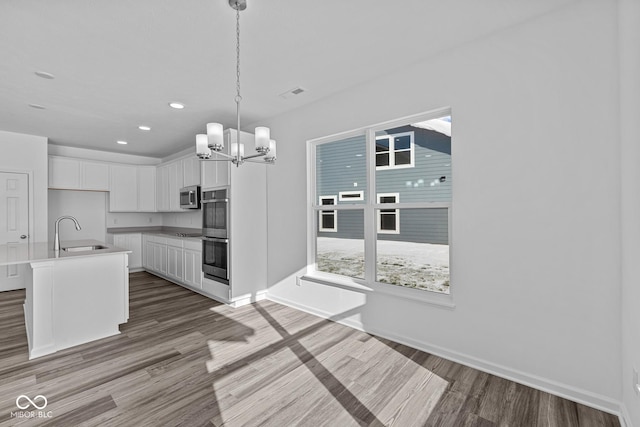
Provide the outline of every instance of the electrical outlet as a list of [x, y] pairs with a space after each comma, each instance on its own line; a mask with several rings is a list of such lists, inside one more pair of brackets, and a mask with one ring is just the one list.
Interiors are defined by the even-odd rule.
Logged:
[[301, 286], [301, 276], [296, 276], [296, 284], [297, 286]]
[[118, 219], [116, 218], [113, 219], [113, 223], [114, 225], [118, 224]]
[[634, 366], [633, 371], [633, 384], [635, 393], [638, 395], [640, 394], [640, 383], [639, 378], [638, 371]]
[[152, 223], [152, 217], [148, 217], [148, 223]]

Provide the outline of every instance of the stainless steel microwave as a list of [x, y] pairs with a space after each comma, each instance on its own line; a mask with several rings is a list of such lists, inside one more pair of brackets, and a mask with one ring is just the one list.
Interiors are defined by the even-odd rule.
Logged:
[[180, 189], [180, 207], [183, 209], [200, 209], [200, 186], [191, 186]]

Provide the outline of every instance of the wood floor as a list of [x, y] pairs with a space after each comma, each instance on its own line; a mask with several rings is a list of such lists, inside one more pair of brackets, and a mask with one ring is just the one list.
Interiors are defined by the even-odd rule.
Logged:
[[[18, 425], [95, 426], [318, 426], [385, 425], [408, 426], [619, 426], [617, 417], [494, 376], [267, 301], [236, 309], [230, 308], [144, 272], [131, 274], [131, 320], [121, 327], [122, 334], [29, 361], [22, 308], [24, 291], [0, 292], [0, 426]], [[50, 418], [17, 418], [16, 398], [22, 394], [41, 404], [34, 396], [45, 396], [49, 403], [42, 412]]]

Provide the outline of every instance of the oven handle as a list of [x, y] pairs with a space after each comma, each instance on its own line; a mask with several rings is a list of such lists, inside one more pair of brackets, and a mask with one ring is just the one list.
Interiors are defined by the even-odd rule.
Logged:
[[213, 241], [218, 242], [229, 243], [229, 239], [224, 238], [220, 238], [214, 237], [203, 236], [202, 239], [205, 240]]
[[203, 203], [218, 202], [227, 202], [230, 200], [228, 199], [204, 199], [200, 201]]

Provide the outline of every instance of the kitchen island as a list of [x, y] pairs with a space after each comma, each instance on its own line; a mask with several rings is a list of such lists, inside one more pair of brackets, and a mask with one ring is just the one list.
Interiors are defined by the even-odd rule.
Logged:
[[0, 264], [19, 268], [26, 278], [26, 295], [24, 311], [30, 359], [53, 353], [60, 350], [120, 333], [119, 325], [128, 321], [129, 303], [128, 255], [130, 251], [94, 240], [65, 241], [60, 251], [54, 251], [51, 243], [24, 243], [0, 245]]

